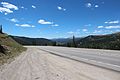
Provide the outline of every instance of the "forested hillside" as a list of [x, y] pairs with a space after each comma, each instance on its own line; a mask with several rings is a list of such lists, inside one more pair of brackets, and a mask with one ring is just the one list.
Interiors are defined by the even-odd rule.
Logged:
[[77, 41], [76, 42], [78, 46], [78, 47], [89, 48], [103, 49], [115, 49], [120, 50], [120, 32], [118, 33], [117, 33], [106, 35], [94, 35], [88, 36]]
[[44, 38], [33, 38], [23, 37], [15, 36], [11, 36], [15, 41], [23, 45], [37, 45], [42, 46], [40, 45], [45, 46], [50, 45], [54, 45], [55, 42]]

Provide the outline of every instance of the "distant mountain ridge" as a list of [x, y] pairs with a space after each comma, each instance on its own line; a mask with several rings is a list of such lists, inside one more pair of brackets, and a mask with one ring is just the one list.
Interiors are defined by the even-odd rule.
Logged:
[[[104, 35], [90, 35], [85, 37], [79, 38], [77, 38], [75, 39], [77, 47], [80, 48], [87, 48], [102, 49], [109, 49], [120, 50], [120, 32], [118, 32], [116, 33]], [[70, 38], [64, 38], [66, 39], [62, 38], [64, 39], [55, 39], [54, 41], [58, 42], [56, 43], [62, 43], [60, 44], [58, 45], [61, 46], [59, 45], [63, 46], [72, 47], [73, 43], [73, 40]]]
[[[56, 42], [59, 43], [67, 43], [72, 41], [72, 38], [58, 38], [54, 39], [51, 39], [51, 40]], [[77, 36], [76, 41], [81, 39], [82, 38], [78, 38]]]
[[56, 39], [50, 39], [53, 41], [60, 43], [66, 43], [72, 40], [71, 38], [58, 38]]

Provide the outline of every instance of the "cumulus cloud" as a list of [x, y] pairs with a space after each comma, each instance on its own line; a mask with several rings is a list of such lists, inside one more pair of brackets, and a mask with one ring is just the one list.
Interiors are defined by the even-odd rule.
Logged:
[[3, 13], [4, 11], [5, 14], [9, 13], [13, 13], [13, 11], [7, 8], [1, 7], [0, 8], [0, 12]]
[[114, 21], [109, 21], [109, 22], [107, 21], [104, 23], [109, 24], [116, 24], [120, 23], [120, 21], [116, 20]]
[[32, 5], [32, 8], [36, 8], [36, 6]]
[[8, 20], [12, 21], [10, 22], [16, 22], [14, 23], [19, 22], [17, 19], [13, 18]]
[[66, 11], [66, 9], [63, 9], [63, 11]]
[[115, 25], [111, 26], [99, 26], [96, 28], [100, 28], [109, 29], [116, 29], [120, 28], [120, 25]]
[[99, 6], [98, 4], [93, 4], [95, 3], [91, 4], [93, 3], [87, 3], [84, 5], [88, 8], [93, 8], [91, 9], [96, 8], [100, 7]]
[[105, 21], [107, 22], [103, 22], [107, 24], [108, 23], [110, 22]]
[[120, 25], [116, 25], [118, 26], [107, 26], [104, 28], [109, 29], [116, 29], [120, 28]]
[[88, 3], [87, 2], [86, 7], [91, 8], [92, 6], [92, 4], [91, 3]]
[[55, 27], [60, 26], [58, 24], [54, 24], [54, 22], [47, 21], [43, 19], [41, 19], [37, 21], [39, 22], [37, 23], [44, 25], [50, 25], [50, 27]]
[[62, 7], [58, 6], [58, 8], [57, 6], [58, 10], [62, 10]]
[[6, 15], [9, 13], [4, 13]]
[[53, 22], [46, 21], [42, 19], [38, 20], [38, 23], [41, 24], [53, 24]]
[[104, 26], [98, 26], [98, 28], [104, 28]]
[[100, 5], [95, 5], [96, 8], [100, 7], [98, 6]]
[[19, 8], [27, 10], [28, 9], [23, 6], [22, 6]]
[[18, 10], [18, 7], [12, 4], [5, 2], [1, 2], [2, 6], [1, 8], [0, 6], [0, 12], [5, 14], [6, 15], [10, 13], [13, 13], [13, 10]]
[[2, 2], [0, 3], [4, 6], [3, 7], [10, 9], [18, 10], [18, 7], [12, 4], [6, 2]]
[[34, 25], [26, 24], [15, 24], [16, 26], [23, 27], [36, 27]]
[[89, 31], [86, 29], [81, 30], [84, 32], [85, 32]]
[[60, 6], [57, 6], [58, 10], [66, 11], [66, 9]]

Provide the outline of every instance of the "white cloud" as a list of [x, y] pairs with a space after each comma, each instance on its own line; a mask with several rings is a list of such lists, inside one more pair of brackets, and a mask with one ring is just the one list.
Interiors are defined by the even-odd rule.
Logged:
[[58, 10], [62, 10], [62, 7], [58, 6], [58, 8], [57, 6]]
[[98, 8], [99, 6], [100, 5], [90, 3], [86, 3], [85, 6], [88, 8], [93, 8], [91, 9], [95, 8]]
[[98, 28], [104, 28], [104, 26], [98, 26]]
[[105, 21], [107, 22], [103, 22], [107, 24], [108, 23], [110, 22]]
[[2, 4], [4, 8], [11, 9], [18, 10], [18, 7], [12, 4], [5, 2], [1, 2], [1, 4]]
[[32, 8], [36, 8], [36, 6], [32, 5]]
[[16, 26], [23, 27], [36, 27], [34, 25], [26, 24], [15, 24]]
[[100, 7], [98, 6], [100, 5], [95, 5], [96, 8]]
[[84, 32], [85, 32], [89, 31], [86, 29], [81, 30]]
[[9, 13], [4, 13], [6, 15]]
[[12, 21], [10, 22], [19, 22], [17, 19], [13, 18], [8, 20]]
[[56, 24], [55, 24], [51, 26], [55, 27], [54, 26], [56, 27], [60, 25]]
[[103, 31], [99, 30], [96, 30], [92, 33], [101, 33]]
[[91, 3], [88, 3], [87, 2], [86, 7], [91, 8], [92, 6], [92, 4]]
[[108, 23], [112, 24], [116, 24], [120, 22], [118, 21], [112, 21]]
[[24, 6], [21, 6], [22, 9], [24, 9]]
[[72, 31], [66, 33], [70, 34], [74, 34], [74, 32]]
[[0, 6], [0, 12], [5, 14], [6, 15], [10, 13], [13, 13], [13, 10], [18, 10], [18, 7], [12, 4], [5, 2], [1, 2], [2, 6], [1, 8]]
[[58, 10], [66, 11], [66, 9], [59, 6], [58, 7], [57, 6]]
[[21, 26], [19, 24], [15, 24], [15, 26]]
[[42, 19], [41, 19], [37, 22], [40, 24], [53, 24], [53, 22], [46, 21]]
[[116, 20], [115, 21], [111, 21], [107, 22], [107, 21], [104, 23], [109, 24], [116, 24], [120, 23], [120, 21]]
[[53, 23], [55, 22], [52, 22], [48, 21], [42, 19], [38, 20], [39, 25], [40, 24], [47, 25], [51, 25], [52, 27], [56, 27], [60, 25], [56, 24]]
[[116, 26], [107, 26], [104, 28], [109, 29], [115, 29], [120, 28], [120, 26], [118, 25]]
[[63, 11], [66, 11], [66, 9], [63, 9]]
[[5, 14], [9, 13], [13, 13], [13, 11], [7, 8], [1, 7], [0, 6], [0, 11], [1, 13], [5, 12]]
[[27, 10], [28, 9], [23, 6], [22, 6], [19, 8]]

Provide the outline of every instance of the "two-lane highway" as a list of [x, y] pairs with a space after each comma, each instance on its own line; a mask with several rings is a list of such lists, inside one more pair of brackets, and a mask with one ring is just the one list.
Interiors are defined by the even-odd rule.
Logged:
[[92, 49], [88, 49], [74, 48], [58, 47], [53, 47], [49, 46], [45, 47], [47, 46], [42, 46], [37, 48], [50, 52], [55, 54], [64, 56], [79, 60], [80, 61], [86, 62], [92, 64], [102, 67], [118, 71], [120, 71], [120, 51], [108, 50], [104, 50]]

